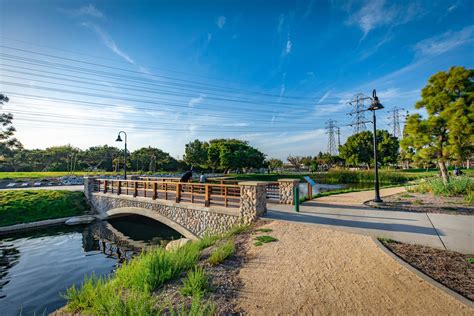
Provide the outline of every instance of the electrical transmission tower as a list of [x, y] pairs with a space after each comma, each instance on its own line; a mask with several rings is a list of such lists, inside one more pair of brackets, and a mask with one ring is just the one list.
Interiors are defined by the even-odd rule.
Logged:
[[361, 93], [357, 93], [349, 103], [353, 108], [349, 115], [353, 117], [352, 123], [350, 124], [353, 128], [353, 134], [356, 134], [366, 130], [366, 126], [367, 120], [365, 117], [365, 113], [367, 109], [366, 103], [367, 104], [371, 102], [365, 102], [371, 98]]
[[338, 151], [338, 147], [336, 145], [335, 134], [339, 132], [335, 131], [339, 128], [335, 125], [336, 121], [332, 120], [330, 120], [326, 122], [326, 134], [328, 134], [328, 145], [327, 149], [329, 154], [333, 155], [337, 155]]
[[402, 108], [396, 107], [390, 111], [388, 111], [390, 114], [389, 118], [390, 122], [387, 124], [392, 127], [393, 135], [398, 138], [402, 138], [403, 135], [402, 135], [400, 127], [400, 118], [404, 118], [404, 114], [399, 113], [405, 109]]

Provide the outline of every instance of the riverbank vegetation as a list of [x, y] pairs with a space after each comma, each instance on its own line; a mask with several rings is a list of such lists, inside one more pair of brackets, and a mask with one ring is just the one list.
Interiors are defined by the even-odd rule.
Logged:
[[43, 220], [72, 216], [84, 214], [88, 209], [83, 192], [60, 190], [6, 190], [0, 192], [0, 226], [4, 226]]
[[[80, 288], [73, 286], [64, 295], [67, 300], [67, 304], [64, 308], [65, 312], [74, 313], [100, 315], [104, 314], [123, 315], [156, 315], [160, 314], [179, 315], [214, 315], [217, 307], [210, 296], [213, 289], [206, 269], [223, 262], [234, 254], [236, 236], [248, 230], [249, 226], [240, 226], [223, 235], [205, 237], [200, 240], [189, 243], [174, 251], [167, 251], [163, 248], [157, 248], [142, 254], [123, 264], [116, 272], [114, 276], [106, 277], [97, 277], [93, 276], [86, 279]], [[169, 287], [174, 287], [171, 300], [163, 285], [173, 283]]]

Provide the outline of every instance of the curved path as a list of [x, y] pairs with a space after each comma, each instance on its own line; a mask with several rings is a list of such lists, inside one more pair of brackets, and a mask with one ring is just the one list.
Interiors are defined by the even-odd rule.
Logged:
[[272, 221], [263, 227], [274, 229], [268, 235], [278, 238], [277, 242], [269, 243], [256, 248], [251, 240], [247, 259], [239, 274], [244, 286], [239, 293], [237, 306], [248, 315], [337, 315], [344, 314], [367, 315], [398, 315], [472, 315], [474, 309], [462, 303], [419, 277], [397, 262], [378, 247], [371, 237], [324, 229], [316, 229], [311, 225], [299, 224], [277, 221]]
[[[385, 210], [366, 207], [362, 203], [373, 198], [373, 191], [363, 191], [336, 195], [314, 199], [301, 204], [299, 213], [294, 212], [294, 206], [275, 204], [268, 204], [268, 213], [263, 217], [274, 219], [295, 222], [315, 224], [321, 227], [362, 234], [374, 237], [386, 237], [403, 242], [424, 245], [442, 249], [447, 249], [468, 254], [474, 254], [474, 216], [464, 215], [433, 214]], [[391, 188], [381, 190], [381, 197], [403, 192], [405, 188]]]

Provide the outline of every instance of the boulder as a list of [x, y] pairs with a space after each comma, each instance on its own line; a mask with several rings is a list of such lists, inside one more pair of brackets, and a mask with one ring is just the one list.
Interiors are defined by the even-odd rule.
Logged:
[[94, 216], [89, 215], [85, 215], [83, 216], [78, 216], [69, 218], [65, 223], [67, 225], [75, 225], [88, 224], [92, 222], [96, 219]]
[[175, 251], [180, 248], [187, 244], [187, 243], [191, 242], [191, 239], [186, 238], [182, 238], [180, 239], [171, 241], [167, 244], [165, 249], [168, 251]]

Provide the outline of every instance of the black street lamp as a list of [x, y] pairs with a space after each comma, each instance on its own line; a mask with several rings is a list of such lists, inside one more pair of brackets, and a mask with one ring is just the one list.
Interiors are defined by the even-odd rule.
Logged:
[[378, 169], [377, 148], [376, 125], [376, 117], [375, 112], [376, 110], [380, 110], [384, 108], [382, 104], [380, 102], [376, 94], [376, 90], [374, 88], [373, 92], [372, 103], [368, 110], [373, 112], [373, 138], [374, 154], [375, 176], [375, 197], [373, 201], [378, 203], [383, 201], [380, 197]]
[[124, 136], [125, 141], [124, 145], [125, 150], [124, 151], [124, 179], [127, 180], [127, 136], [126, 132], [122, 131], [120, 131], [116, 140], [118, 142], [122, 142], [122, 138], [121, 138], [120, 134], [123, 133], [125, 137]]

